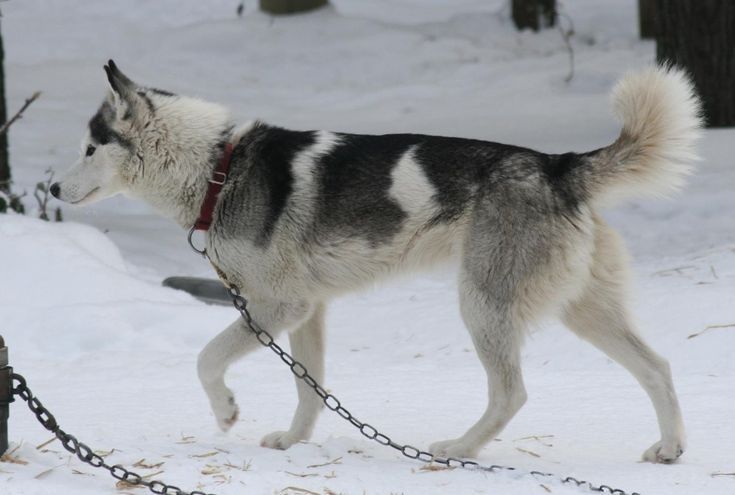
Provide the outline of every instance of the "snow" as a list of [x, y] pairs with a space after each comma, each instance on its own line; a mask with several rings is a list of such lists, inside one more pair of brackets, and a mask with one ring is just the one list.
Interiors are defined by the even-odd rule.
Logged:
[[[558, 32], [515, 33], [502, 0], [333, 0], [334, 8], [301, 16], [273, 19], [258, 13], [250, 0], [243, 18], [234, 17], [234, 0], [96, 2], [77, 0], [26, 0], [2, 3], [8, 98], [11, 111], [37, 88], [45, 93], [11, 129], [11, 155], [17, 186], [30, 190], [49, 166], [60, 172], [75, 159], [83, 127], [106, 90], [101, 64], [113, 57], [127, 73], [146, 83], [227, 103], [243, 120], [258, 117], [283, 126], [379, 133], [402, 131], [448, 134], [521, 144], [552, 152], [592, 149], [609, 143], [619, 130], [608, 109], [607, 92], [620, 74], [653, 61], [654, 44], [637, 40], [635, 0], [564, 0], [564, 10], [574, 22], [575, 77], [565, 85], [569, 58]], [[14, 215], [0, 216], [0, 329], [10, 347], [12, 363], [66, 429], [95, 448], [111, 452], [108, 463], [162, 465], [140, 471], [181, 487], [222, 494], [279, 493], [424, 494], [454, 493], [547, 494], [585, 493], [547, 480], [515, 475], [457, 471], [429, 471], [364, 438], [333, 414], [323, 413], [312, 440], [284, 452], [257, 447], [261, 436], [288, 425], [296, 400], [289, 371], [271, 354], [261, 351], [235, 365], [227, 377], [241, 405], [241, 420], [228, 435], [219, 433], [195, 374], [196, 354], [210, 338], [237, 316], [232, 309], [205, 305], [159, 285], [163, 277], [179, 274], [214, 276], [206, 263], [187, 249], [184, 232], [141, 205], [118, 197], [86, 209], [63, 208], [67, 221], [57, 225]], [[735, 262], [733, 130], [706, 131], [699, 170], [683, 193], [670, 201], [638, 201], [605, 213], [626, 238], [635, 260], [637, 291], [636, 313], [647, 341], [670, 360], [688, 428], [689, 448], [677, 465], [663, 466], [637, 462], [641, 452], [658, 438], [653, 410], [639, 385], [624, 370], [553, 322], [533, 333], [524, 350], [524, 371], [530, 400], [497, 440], [481, 451], [480, 461], [574, 476], [644, 494], [731, 494], [735, 489], [735, 470], [735, 365], [732, 358], [735, 335], [735, 325]], [[327, 385], [353, 413], [401, 441], [421, 446], [460, 434], [478, 417], [485, 403], [484, 377], [459, 318], [452, 270], [444, 269], [343, 298], [332, 305], [328, 317]], [[109, 477], [72, 459], [56, 442], [36, 450], [49, 437], [20, 403], [12, 405], [10, 426], [12, 458], [26, 463], [0, 462], [0, 491], [3, 495], [143, 493], [132, 489], [117, 489]]]

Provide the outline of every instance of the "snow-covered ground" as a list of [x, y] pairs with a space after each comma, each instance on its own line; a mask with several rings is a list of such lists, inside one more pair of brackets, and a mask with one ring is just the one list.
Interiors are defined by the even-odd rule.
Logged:
[[[565, 11], [574, 22], [575, 76], [567, 85], [568, 56], [558, 32], [515, 33], [502, 0], [333, 0], [334, 8], [298, 17], [272, 19], [255, 11], [255, 0], [248, 0], [244, 18], [234, 16], [235, 0], [178, 0], [99, 2], [76, 0], [16, 0], [2, 3], [9, 108], [14, 109], [37, 88], [45, 93], [11, 129], [11, 151], [17, 187], [31, 189], [49, 166], [60, 172], [74, 160], [84, 125], [106, 90], [102, 65], [109, 57], [142, 82], [223, 102], [244, 119], [258, 117], [283, 126], [380, 133], [402, 131], [449, 134], [521, 144], [552, 152], [590, 149], [610, 143], [618, 131], [608, 109], [607, 91], [622, 73], [653, 61], [654, 44], [637, 40], [636, 0], [563, 0]], [[213, 275], [207, 264], [188, 250], [184, 233], [140, 204], [114, 198], [83, 211], [64, 207], [66, 222], [54, 225], [19, 216], [0, 216], [0, 330], [11, 347], [11, 361], [69, 432], [108, 454], [107, 462], [127, 465], [181, 487], [223, 494], [257, 493], [432, 494], [477, 493], [510, 494], [583, 493], [544, 479], [462, 471], [430, 471], [364, 439], [336, 416], [324, 413], [311, 442], [280, 452], [257, 447], [260, 437], [289, 423], [296, 395], [288, 370], [270, 354], [262, 351], [233, 367], [228, 379], [241, 404], [241, 420], [228, 435], [219, 433], [195, 374], [195, 358], [204, 343], [237, 316], [231, 308], [205, 306], [187, 295], [160, 287], [161, 278], [173, 274]], [[707, 131], [702, 147], [703, 160], [686, 190], [671, 201], [629, 203], [605, 214], [624, 235], [634, 256], [638, 287], [637, 312], [644, 336], [671, 361], [689, 432], [689, 448], [679, 463], [670, 467], [636, 462], [643, 450], [658, 438], [654, 412], [641, 388], [626, 372], [552, 321], [533, 334], [524, 349], [524, 369], [530, 400], [499, 438], [481, 452], [481, 461], [576, 476], [643, 494], [731, 494], [735, 492], [735, 227], [735, 165], [732, 158], [735, 130]], [[421, 446], [462, 433], [485, 407], [484, 375], [458, 316], [452, 271], [442, 270], [337, 300], [328, 315], [327, 385], [353, 412], [400, 440]], [[0, 495], [143, 493], [138, 489], [116, 487], [109, 477], [77, 462], [55, 442], [38, 449], [49, 437], [20, 403], [11, 406], [11, 462], [0, 462]]]

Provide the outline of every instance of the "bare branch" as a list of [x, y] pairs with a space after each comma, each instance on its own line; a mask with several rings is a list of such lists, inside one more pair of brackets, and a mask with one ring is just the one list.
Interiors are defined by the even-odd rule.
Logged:
[[[564, 80], [567, 84], [573, 80], [575, 68], [575, 60], [574, 51], [571, 40], [575, 33], [574, 24], [572, 18], [567, 13], [562, 11], [557, 8], [555, 12], [557, 23], [557, 27], [564, 43], [569, 56], [569, 71]], [[568, 23], [568, 27], [566, 30], [562, 24], [562, 19], [565, 19]]]
[[40, 97], [41, 93], [40, 91], [36, 91], [31, 97], [26, 99], [25, 102], [19, 111], [9, 120], [0, 127], [0, 135], [5, 134], [11, 125], [22, 117], [23, 112], [37, 99]]
[[39, 218], [47, 221], [51, 220], [48, 214], [48, 204], [50, 196], [50, 187], [53, 181], [54, 174], [53, 170], [49, 168], [46, 172], [48, 176], [46, 182], [39, 182], [34, 190], [33, 194], [39, 206]]

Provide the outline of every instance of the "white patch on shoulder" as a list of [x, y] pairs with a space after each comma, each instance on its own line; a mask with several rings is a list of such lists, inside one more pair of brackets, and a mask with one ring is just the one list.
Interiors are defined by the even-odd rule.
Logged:
[[234, 144], [238, 143], [241, 138], [246, 134], [251, 131], [256, 124], [257, 121], [253, 120], [250, 120], [237, 127], [233, 132], [231, 142]]
[[414, 146], [402, 155], [392, 172], [392, 184], [389, 190], [390, 197], [395, 200], [410, 217], [424, 217], [433, 215], [436, 210], [436, 205], [434, 199], [436, 191], [425, 174], [422, 167], [414, 158], [415, 148]]
[[318, 186], [316, 182], [316, 176], [318, 172], [316, 165], [321, 157], [327, 154], [339, 144], [340, 140], [335, 134], [327, 131], [317, 131], [315, 143], [296, 154], [292, 160], [291, 167], [293, 178], [293, 191], [289, 199], [291, 219], [309, 223], [315, 211], [315, 198], [318, 193]]
[[316, 142], [295, 155], [292, 162], [292, 171], [295, 180], [294, 183], [295, 189], [303, 191], [311, 186], [313, 181], [315, 164], [319, 158], [328, 153], [339, 144], [340, 138], [333, 133], [326, 131], [318, 131], [316, 137]]

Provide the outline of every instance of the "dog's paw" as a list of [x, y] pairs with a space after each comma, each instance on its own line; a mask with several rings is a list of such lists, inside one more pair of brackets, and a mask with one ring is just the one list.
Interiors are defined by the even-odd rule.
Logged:
[[468, 445], [460, 439], [451, 439], [453, 440], [448, 440], [436, 442], [430, 445], [429, 450], [433, 455], [437, 457], [462, 459], [475, 457], [479, 449], [474, 446]]
[[211, 406], [219, 427], [223, 432], [227, 432], [237, 421], [239, 416], [239, 409], [232, 394], [228, 389], [227, 393], [216, 399], [211, 401]]
[[281, 450], [285, 450], [302, 440], [302, 438], [292, 434], [288, 431], [277, 431], [267, 435], [261, 440], [260, 445], [263, 447]]
[[683, 453], [683, 448], [681, 444], [677, 442], [668, 442], [658, 441], [643, 453], [642, 459], [648, 462], [670, 464], [675, 462]]

